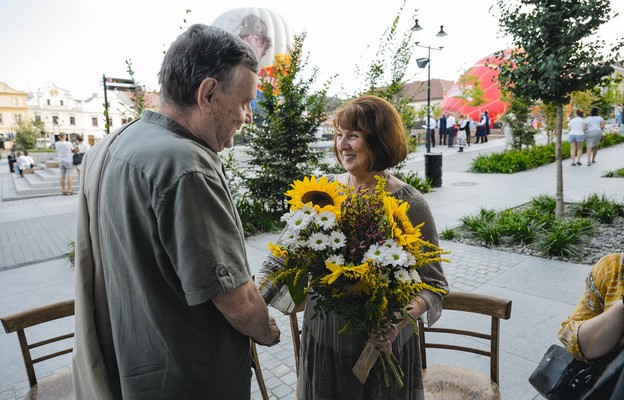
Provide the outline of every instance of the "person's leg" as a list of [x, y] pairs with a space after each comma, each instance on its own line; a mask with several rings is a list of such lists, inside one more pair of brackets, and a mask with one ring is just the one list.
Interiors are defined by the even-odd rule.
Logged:
[[592, 159], [592, 163], [595, 163], [596, 161], [596, 157], [599, 147], [599, 145], [597, 145], [593, 147], [592, 152], [593, 150]]
[[59, 167], [61, 175], [60, 178], [60, 182], [61, 186], [62, 194], [66, 194], [65, 183], [65, 179], [67, 172], [67, 171], [61, 160], [59, 163]]
[[73, 194], [73, 189], [72, 178], [71, 171], [69, 171], [68, 175], [67, 173], [67, 178], [68, 186], [67, 193], [72, 194]]
[[570, 141], [570, 146], [571, 164], [572, 166], [576, 166], [576, 157], [577, 143], [573, 140]]
[[581, 165], [581, 159], [583, 152], [583, 142], [578, 142], [577, 144], [576, 155], [577, 165]]

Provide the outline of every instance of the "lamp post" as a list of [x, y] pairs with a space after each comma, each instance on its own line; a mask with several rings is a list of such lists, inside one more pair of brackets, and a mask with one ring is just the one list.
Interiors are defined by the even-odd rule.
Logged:
[[[430, 55], [432, 49], [439, 51], [443, 49], [443, 47], [432, 47], [428, 45], [421, 45], [420, 42], [415, 42], [416, 47], [426, 48], [428, 51], [427, 58], [419, 58], [416, 60], [419, 68], [423, 68], [427, 65], [427, 98], [426, 121], [426, 152], [430, 154], [431, 146], [431, 136], [430, 117], [431, 113], [430, 98], [430, 89], [431, 85], [430, 70]], [[410, 29], [415, 32], [423, 29], [418, 23], [418, 19], [415, 19], [414, 26]], [[442, 37], [447, 35], [443, 28], [442, 24], [440, 30], [436, 35], [436, 37]]]

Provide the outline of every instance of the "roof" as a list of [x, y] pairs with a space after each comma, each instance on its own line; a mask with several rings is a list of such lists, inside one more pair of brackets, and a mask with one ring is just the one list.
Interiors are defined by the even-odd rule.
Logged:
[[[405, 84], [401, 92], [401, 96], [406, 95], [408, 96], [410, 102], [417, 102], [426, 101], [427, 97], [427, 81], [415, 81], [410, 83]], [[453, 81], [438, 79], [431, 79], [430, 82], [431, 85], [430, 90], [430, 99], [437, 100], [442, 100], [454, 83]]]

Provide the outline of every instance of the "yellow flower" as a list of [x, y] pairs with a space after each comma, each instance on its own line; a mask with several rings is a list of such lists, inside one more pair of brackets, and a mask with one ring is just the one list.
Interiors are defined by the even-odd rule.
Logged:
[[406, 246], [416, 241], [421, 235], [419, 227], [414, 228], [407, 215], [407, 212], [409, 208], [409, 204], [387, 195], [384, 199], [384, 203], [387, 213], [389, 222], [392, 232], [392, 236], [400, 246]]
[[273, 242], [269, 242], [268, 246], [271, 253], [274, 257], [278, 258], [282, 258], [282, 256], [285, 260], [287, 257], [287, 252], [281, 247], [272, 243]]
[[340, 206], [346, 197], [346, 195], [342, 195], [339, 182], [337, 181], [329, 182], [326, 176], [318, 179], [314, 176], [310, 177], [306, 177], [302, 180], [297, 180], [290, 186], [293, 188], [285, 193], [291, 199], [287, 201], [291, 206], [290, 212], [295, 211], [307, 204], [312, 205], [317, 212], [327, 211], [332, 212], [339, 216], [340, 212]]

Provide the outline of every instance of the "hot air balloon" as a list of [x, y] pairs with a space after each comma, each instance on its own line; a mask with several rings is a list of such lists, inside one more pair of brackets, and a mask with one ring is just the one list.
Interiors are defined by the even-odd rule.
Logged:
[[[462, 114], [466, 114], [473, 120], [480, 120], [480, 113], [487, 110], [492, 122], [496, 121], [497, 117], [506, 111], [510, 104], [501, 99], [500, 85], [497, 78], [498, 78], [499, 71], [488, 66], [488, 65], [495, 66], [501, 63], [494, 53], [483, 58], [473, 65], [464, 75], [468, 77], [467, 82], [461, 83], [458, 82], [453, 85], [444, 98], [440, 106], [441, 110]], [[479, 83], [484, 92], [483, 99], [485, 103], [479, 106], [471, 106], [467, 104], [473, 99], [466, 99], [461, 97], [463, 87], [471, 88], [471, 79], [476, 79]], [[505, 56], [512, 50], [505, 50]]]
[[261, 70], [259, 75], [272, 77], [275, 57], [282, 57], [286, 55], [291, 44], [292, 40], [292, 32], [285, 19], [277, 13], [266, 8], [248, 7], [229, 10], [216, 18], [212, 25], [219, 27], [230, 32], [238, 35], [249, 44], [254, 50], [260, 61]]

